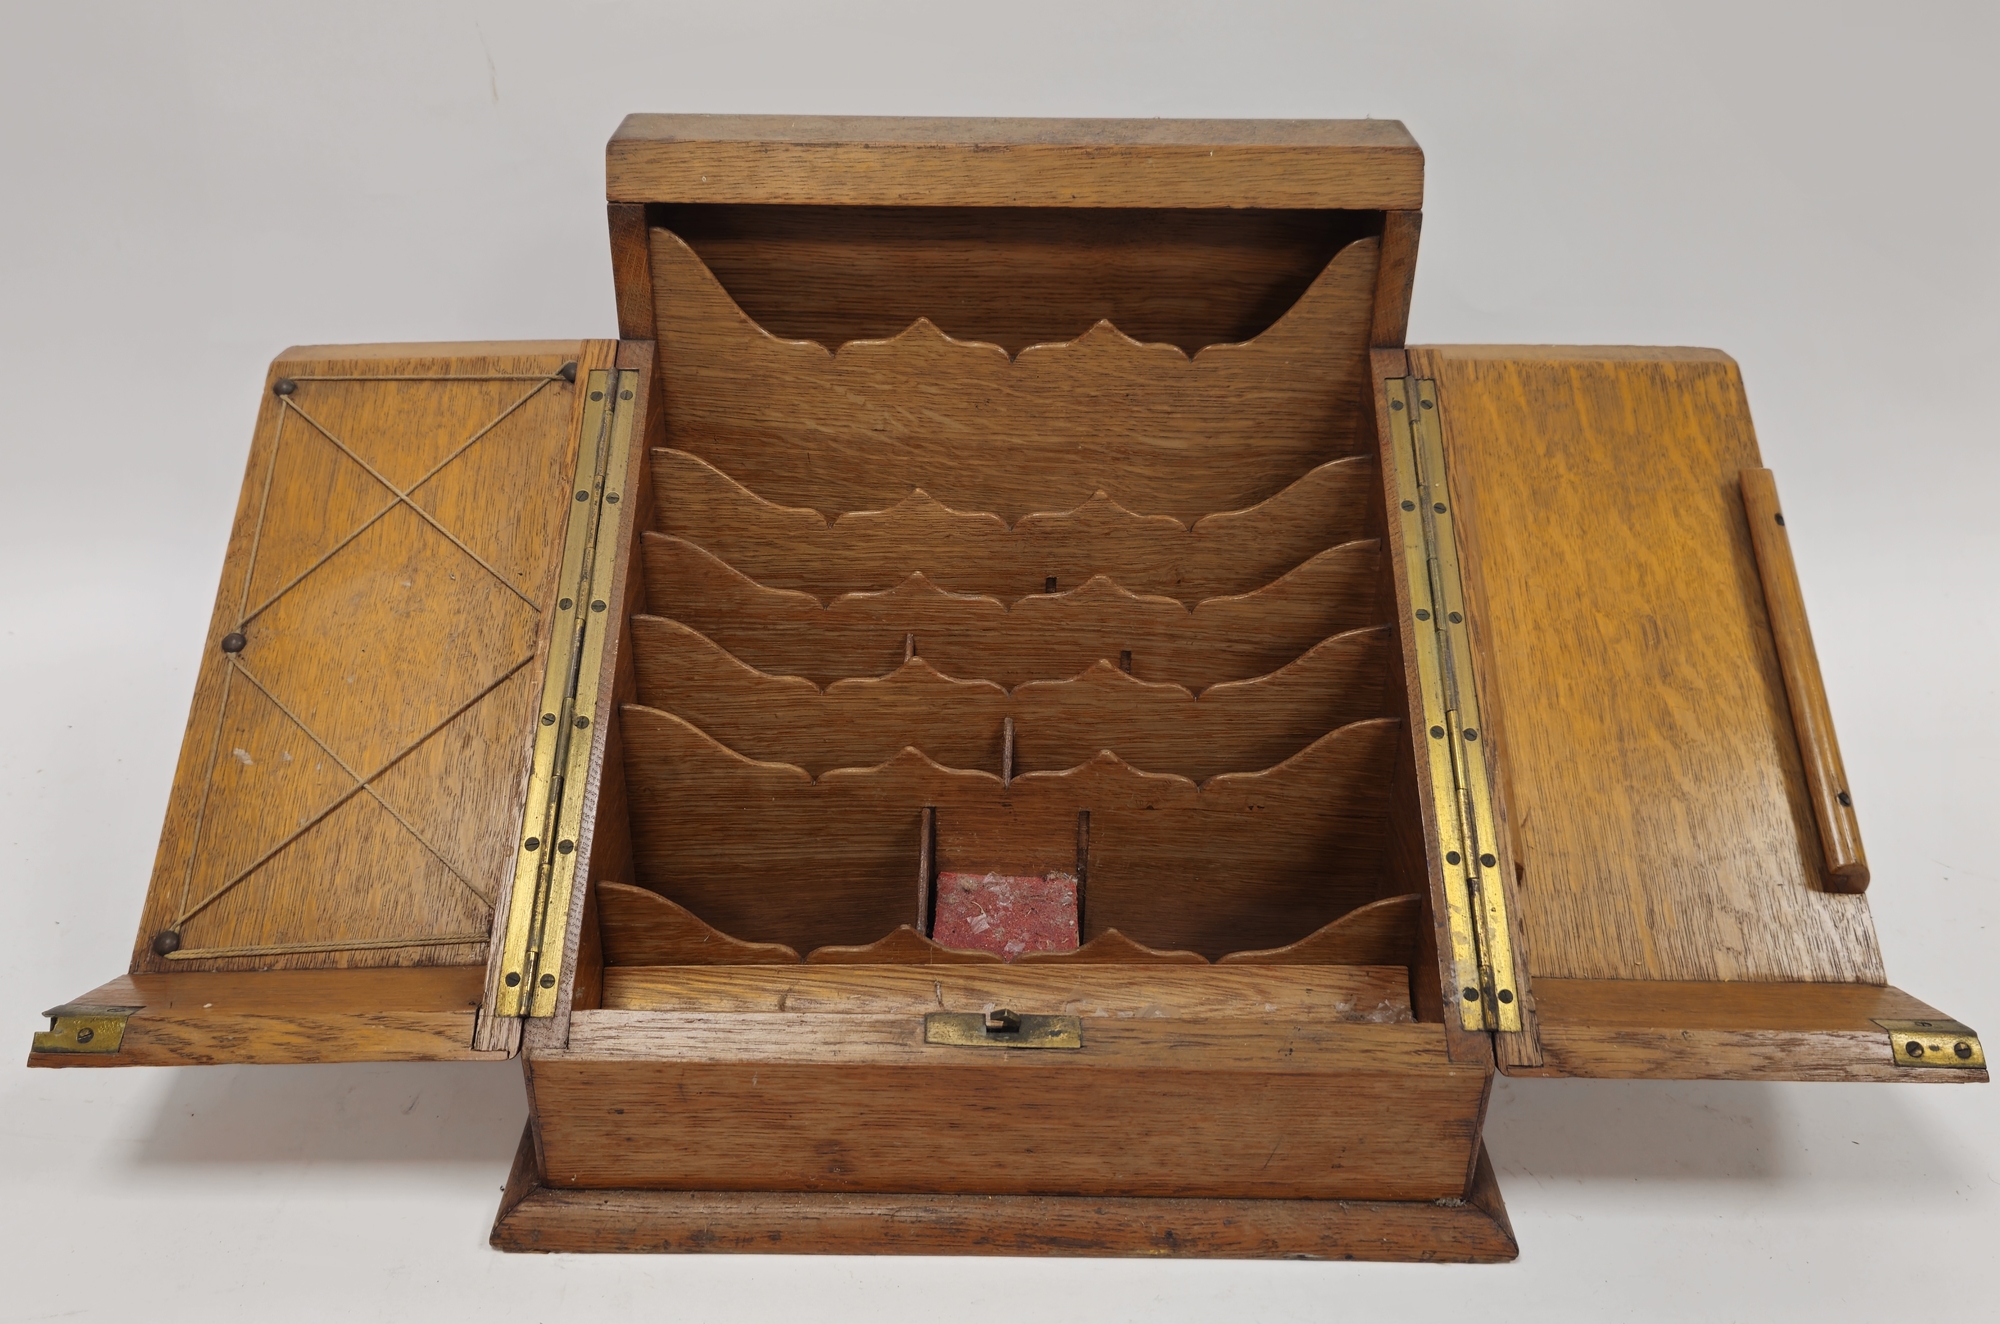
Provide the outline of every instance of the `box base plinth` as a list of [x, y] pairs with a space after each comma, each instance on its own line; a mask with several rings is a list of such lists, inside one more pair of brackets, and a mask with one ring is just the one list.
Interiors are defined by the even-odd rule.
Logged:
[[1519, 1251], [1483, 1146], [1467, 1198], [1452, 1202], [857, 1194], [817, 1192], [698, 1192], [639, 1189], [549, 1189], [535, 1177], [532, 1141], [526, 1137], [490, 1238], [495, 1248], [513, 1252], [1009, 1255], [1308, 1259], [1487, 1263], [1513, 1260]]

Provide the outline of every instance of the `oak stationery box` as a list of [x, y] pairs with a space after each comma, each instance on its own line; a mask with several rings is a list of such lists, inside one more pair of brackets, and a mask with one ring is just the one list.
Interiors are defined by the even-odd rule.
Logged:
[[1761, 465], [1735, 363], [1707, 349], [1404, 346], [1422, 197], [1422, 154], [1396, 122], [914, 120], [633, 116], [608, 147], [618, 341], [300, 347], [272, 364], [130, 972], [52, 1012], [30, 1062], [76, 1066], [522, 1058], [532, 1113], [492, 1236], [503, 1249], [1031, 1252], [1508, 1259], [1516, 1249], [1479, 1136], [1494, 1072], [1543, 1076], [1983, 1082], [1977, 1036], [1886, 982], [1865, 894], [1868, 874], [1771, 476]]

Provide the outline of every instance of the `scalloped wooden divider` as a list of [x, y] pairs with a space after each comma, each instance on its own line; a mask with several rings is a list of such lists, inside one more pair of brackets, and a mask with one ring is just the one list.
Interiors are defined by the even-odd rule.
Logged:
[[867, 944], [820, 947], [810, 952], [805, 959], [808, 964], [929, 965], [954, 964], [1000, 964], [1002, 959], [995, 953], [946, 947], [922, 935], [912, 926], [905, 924], [884, 937]]
[[1416, 964], [1418, 953], [1418, 926], [1422, 917], [1422, 897], [1417, 893], [1381, 899], [1352, 911], [1302, 939], [1280, 948], [1233, 952], [1220, 957], [1218, 964], [1253, 965], [1297, 964], [1379, 966]]
[[1167, 951], [1155, 949], [1134, 941], [1112, 927], [1074, 950], [1027, 952], [1016, 958], [1014, 964], [1081, 965], [1209, 965], [1208, 959], [1196, 952], [1183, 950]]
[[1330, 734], [1285, 763], [1262, 772], [1219, 776], [1203, 785], [1199, 835], [1168, 829], [1153, 815], [1092, 807], [1086, 919], [1092, 933], [1109, 926], [1152, 948], [1195, 950], [1213, 959], [1230, 952], [1279, 947], [1375, 899], [1382, 890], [1384, 835], [1393, 759], [1402, 721], [1385, 718], [1350, 725]]
[[1139, 771], [1108, 753], [1067, 771], [1024, 773], [1007, 786], [991, 774], [943, 768], [912, 748], [875, 768], [835, 770], [815, 782], [800, 768], [745, 759], [674, 715], [630, 705], [621, 712], [636, 867], [642, 882], [725, 931], [802, 949], [863, 945], [915, 917], [910, 873], [919, 853], [923, 806], [935, 806], [939, 819], [1010, 813], [1029, 824], [1071, 823], [1080, 809], [1092, 812], [1085, 914], [1088, 939], [1110, 927], [1155, 948], [1184, 948], [1208, 955], [1279, 945], [1374, 898], [1380, 890], [1383, 827], [1398, 719], [1374, 719], [1332, 731], [1300, 755], [1264, 772], [1217, 777], [1200, 789], [1183, 777]]
[[1011, 529], [996, 515], [955, 511], [915, 489], [887, 509], [844, 513], [830, 522], [816, 510], [770, 503], [697, 456], [664, 448], [654, 453], [658, 532], [694, 542], [762, 586], [806, 592], [824, 600], [846, 593], [888, 590], [917, 570], [946, 591], [990, 595], [1009, 601], [1044, 591], [1048, 580], [1072, 587], [1104, 574], [1135, 593], [1169, 596], [1188, 605], [1206, 598], [1249, 592], [1278, 578], [1326, 548], [1365, 535], [1374, 477], [1372, 457], [1359, 456], [1323, 463], [1269, 499], [1247, 509], [1206, 515], [1189, 527], [1168, 516], [1133, 514], [1100, 490], [1072, 511], [1026, 514]]
[[1104, 659], [1067, 680], [1030, 682], [1009, 694], [993, 682], [950, 679], [918, 656], [885, 676], [836, 681], [823, 692], [801, 677], [773, 677], [747, 666], [680, 621], [644, 615], [633, 617], [628, 637], [637, 671], [637, 702], [682, 717], [728, 748], [748, 757], [795, 763], [815, 775], [833, 768], [874, 766], [911, 744], [947, 766], [1000, 771], [1006, 718], [1014, 719], [1014, 772], [1069, 768], [1108, 748], [1135, 766], [1201, 780], [1225, 772], [1258, 770], [1279, 764], [1334, 728], [1384, 714], [1383, 687], [1394, 641], [1387, 625], [1351, 631], [1320, 642], [1299, 658], [1264, 676], [1209, 687], [1199, 698], [1180, 685], [1138, 680]]
[[1379, 544], [1371, 539], [1330, 548], [1254, 593], [1203, 600], [1190, 611], [1171, 598], [1136, 595], [1101, 577], [1062, 593], [1022, 597], [1010, 607], [990, 596], [947, 593], [919, 573], [887, 592], [843, 595], [823, 606], [809, 594], [762, 587], [694, 543], [649, 532], [643, 537], [649, 610], [697, 630], [746, 664], [773, 675], [800, 675], [822, 685], [838, 678], [883, 675], [904, 661], [906, 638], [915, 636], [915, 652], [947, 675], [1013, 686], [1036, 680], [1068, 678], [1101, 660], [1129, 653], [1132, 675], [1196, 689], [1273, 672], [1333, 634], [1378, 623]]
[[714, 928], [683, 907], [653, 891], [608, 880], [596, 881], [598, 925], [607, 965], [725, 965], [798, 964], [801, 959], [798, 952], [780, 944], [743, 942]]
[[1251, 506], [1278, 493], [1320, 464], [1367, 449], [1358, 435], [1380, 240], [1363, 238], [1340, 250], [1287, 313], [1249, 342], [1209, 345], [1191, 359], [1174, 345], [1141, 345], [1103, 321], [1076, 340], [1026, 348], [1013, 360], [999, 346], [950, 339], [923, 318], [890, 340], [848, 342], [833, 353], [811, 341], [779, 341], [745, 315], [691, 248], [669, 230], [653, 229], [651, 243], [668, 446], [699, 456], [772, 502], [836, 512], [883, 509], [919, 487], [953, 509], [992, 512], [1012, 523], [1044, 503], [1079, 506], [1101, 488], [1126, 509], [1191, 522], [1203, 515]]

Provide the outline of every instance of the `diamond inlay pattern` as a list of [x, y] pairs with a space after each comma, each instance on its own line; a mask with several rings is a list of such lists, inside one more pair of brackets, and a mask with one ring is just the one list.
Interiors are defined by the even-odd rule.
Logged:
[[268, 458], [251, 477], [247, 561], [234, 554], [222, 594], [235, 626], [223, 640], [215, 722], [191, 818], [185, 866], [160, 915], [180, 947], [155, 954], [227, 968], [459, 963], [482, 960], [496, 888], [511, 858], [511, 825], [531, 735], [524, 730], [536, 681], [535, 658], [574, 461], [574, 387], [545, 355], [531, 362], [444, 360], [442, 373], [419, 361], [315, 363], [316, 374], [279, 383]]

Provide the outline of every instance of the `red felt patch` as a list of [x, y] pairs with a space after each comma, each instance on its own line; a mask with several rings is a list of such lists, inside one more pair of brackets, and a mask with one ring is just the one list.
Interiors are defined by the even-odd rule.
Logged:
[[1075, 950], [1079, 944], [1076, 879], [1061, 872], [1038, 876], [946, 872], [939, 874], [933, 940], [947, 947], [994, 952], [1009, 961], [1026, 952]]

